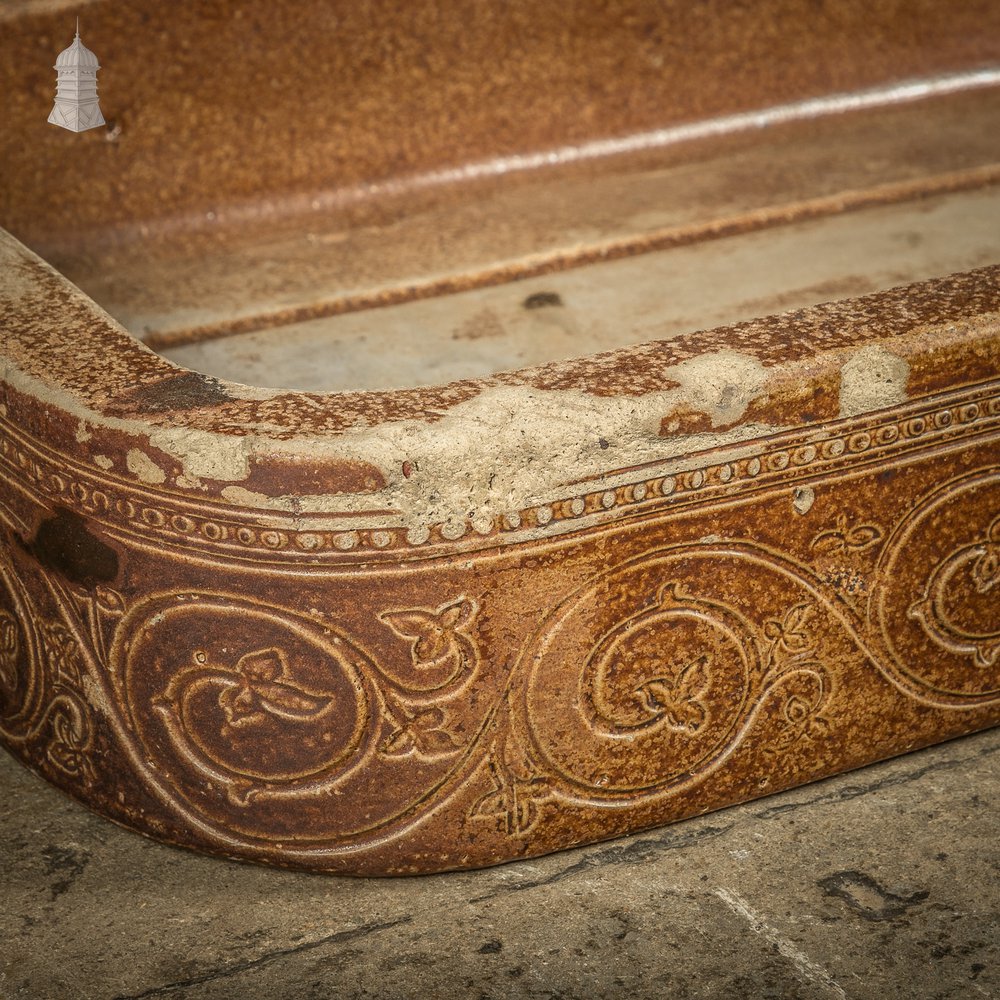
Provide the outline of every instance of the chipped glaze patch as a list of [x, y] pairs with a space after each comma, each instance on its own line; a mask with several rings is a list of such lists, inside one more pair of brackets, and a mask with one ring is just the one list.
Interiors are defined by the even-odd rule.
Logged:
[[841, 372], [840, 413], [842, 417], [852, 416], [900, 403], [907, 399], [907, 388], [910, 366], [906, 359], [892, 353], [881, 345], [873, 344], [860, 349], [844, 364]]
[[150, 457], [140, 450], [132, 448], [126, 453], [126, 467], [143, 482], [155, 485], [165, 482], [166, 474]]

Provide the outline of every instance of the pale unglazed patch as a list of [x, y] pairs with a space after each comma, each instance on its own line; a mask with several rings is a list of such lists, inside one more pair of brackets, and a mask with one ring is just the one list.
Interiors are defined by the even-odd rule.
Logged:
[[[249, 453], [255, 443], [268, 440], [247, 435], [239, 437], [191, 428], [165, 425], [148, 430], [150, 444], [175, 458], [181, 463], [184, 477], [189, 480], [211, 479], [229, 482], [237, 482], [247, 479], [250, 473]], [[270, 441], [268, 451], [275, 451]]]
[[[345, 456], [368, 461], [392, 474], [384, 494], [388, 505], [402, 513], [406, 527], [512, 513], [565, 495], [566, 484], [603, 475], [613, 469], [684, 456], [706, 447], [734, 443], [775, 430], [771, 426], [747, 425], [721, 433], [660, 436], [662, 416], [682, 406], [708, 415], [712, 426], [729, 426], [740, 418], [768, 381], [765, 369], [757, 359], [728, 350], [692, 358], [666, 372], [679, 387], [638, 396], [603, 397], [575, 390], [551, 390], [504, 386], [492, 388], [450, 409], [444, 419], [434, 424], [417, 421], [382, 426], [377, 433], [360, 433]], [[405, 460], [416, 470], [408, 479], [398, 472]]]
[[907, 361], [878, 344], [872, 344], [859, 349], [841, 368], [840, 417], [847, 417], [866, 413], [876, 409], [904, 402], [908, 399], [907, 389], [910, 367]]
[[138, 449], [134, 448], [128, 451], [126, 455], [126, 467], [143, 482], [154, 485], [163, 483], [166, 479], [166, 473], [145, 453]]

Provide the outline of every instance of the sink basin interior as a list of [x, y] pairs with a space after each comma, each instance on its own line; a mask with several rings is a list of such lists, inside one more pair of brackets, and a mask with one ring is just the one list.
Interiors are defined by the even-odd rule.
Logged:
[[[146, 344], [180, 365], [245, 384], [319, 392], [429, 385], [585, 355], [977, 267], [1000, 260], [1000, 50], [972, 13], [924, 12], [921, 31], [936, 32], [937, 47], [910, 47], [905, 20], [849, 14], [837, 29], [788, 2], [760, 14], [783, 28], [770, 42], [741, 41], [742, 69], [723, 85], [716, 72], [740, 30], [734, 11], [723, 13], [692, 63], [669, 42], [670, 31], [693, 15], [667, 3], [657, 18], [603, 25], [594, 11], [569, 11], [548, 67], [538, 64], [539, 45], [509, 34], [526, 11], [545, 24], [552, 19], [545, 4], [515, 3], [497, 26], [474, 20], [461, 39], [425, 12], [404, 25], [398, 12], [346, 49], [352, 15], [316, 1], [273, 14], [268, 50], [259, 4], [220, 4], [229, 17], [188, 9], [167, 20], [153, 4], [89, 3], [83, 36], [102, 59], [101, 99], [108, 127], [77, 135], [42, 130], [20, 99], [6, 141], [12, 173], [0, 194], [0, 220]], [[57, 9], [29, 0], [8, 21], [9, 73], [55, 40], [63, 26]], [[285, 55], [256, 119], [247, 119], [230, 84], [243, 56], [205, 40], [209, 28], [220, 38], [246, 43], [257, 70]], [[345, 70], [322, 84], [304, 60], [288, 58], [310, 16], [340, 32], [308, 47]], [[520, 67], [512, 80], [504, 63], [484, 68], [476, 60], [492, 29], [500, 52]], [[172, 68], [148, 63], [150, 33], [172, 52]], [[869, 35], [882, 37], [888, 51], [859, 61]], [[464, 72], [472, 75], [478, 102], [455, 97]], [[409, 35], [426, 43], [423, 52], [393, 48]], [[451, 46], [451, 64], [416, 72]], [[342, 103], [321, 114], [321, 85]], [[510, 119], [518, 96], [528, 118], [520, 127]], [[176, 66], [192, 71], [199, 88], [186, 84]], [[62, 163], [61, 190], [48, 175]]]
[[879, 289], [991, 263], [1000, 259], [1000, 199], [996, 188], [937, 197], [643, 254], [493, 286], [277, 326], [263, 324], [259, 330], [160, 348], [162, 355], [186, 367], [247, 384], [311, 391], [374, 390], [443, 383], [603, 351]]

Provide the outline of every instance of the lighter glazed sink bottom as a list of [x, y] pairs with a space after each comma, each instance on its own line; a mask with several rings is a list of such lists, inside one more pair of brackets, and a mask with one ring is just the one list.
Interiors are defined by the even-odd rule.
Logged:
[[[63, 221], [58, 197], [28, 218], [9, 205], [0, 237], [0, 740], [29, 767], [105, 816], [157, 839], [227, 856], [337, 873], [404, 874], [483, 866], [616, 836], [747, 800], [1000, 722], [1000, 213], [996, 91], [957, 59], [990, 33], [943, 6], [938, 64], [921, 101], [899, 101], [890, 76], [860, 104], [789, 113], [770, 129], [733, 127], [698, 145], [667, 138], [544, 167], [519, 180], [421, 182], [359, 206], [337, 192], [303, 212], [291, 179], [278, 176], [248, 223], [239, 164], [220, 176], [213, 226], [146, 218], [168, 166], [139, 166], [127, 143], [73, 147], [81, 176], [99, 162], [142, 174], [123, 206], [96, 188], [109, 224], [81, 241]], [[123, 50], [100, 49], [134, 86], [136, 120], [161, 100]], [[617, 72], [641, 76], [642, 33], [624, 19]], [[439, 24], [420, 24], [431, 45], [475, 46], [476, 25], [441, 41]], [[111, 5], [93, 4], [93, 47], [116, 16]], [[725, 101], [706, 110], [707, 74], [691, 99], [701, 115], [736, 113]], [[854, 27], [857, 45], [879, 27], [868, 10]], [[190, 11], [163, 30], [195, 39]], [[792, 73], [787, 109], [813, 92]], [[56, 15], [32, 14], [23, 30], [31, 38]], [[295, 154], [321, 161], [319, 136]], [[793, 61], [798, 20], [782, 29]], [[115, 96], [101, 94], [105, 118], [115, 122]], [[29, 191], [37, 167], [11, 173]], [[551, 121], [548, 145], [570, 142]], [[275, 45], [290, 30], [275, 12]]]

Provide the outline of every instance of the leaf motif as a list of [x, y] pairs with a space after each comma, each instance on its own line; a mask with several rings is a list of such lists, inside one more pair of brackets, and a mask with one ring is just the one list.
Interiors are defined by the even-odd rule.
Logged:
[[69, 630], [59, 624], [48, 624], [43, 627], [43, 641], [47, 655], [58, 674], [78, 683], [83, 675], [83, 670], [80, 651], [77, 642]]
[[236, 665], [236, 670], [252, 681], [275, 681], [284, 674], [286, 667], [284, 655], [281, 650], [274, 648], [268, 648], [246, 654], [239, 659]]
[[684, 667], [678, 676], [676, 684], [676, 695], [678, 700], [693, 700], [701, 696], [708, 688], [710, 681], [710, 677], [708, 669], [709, 659], [708, 655], [702, 655]]
[[54, 743], [49, 746], [47, 753], [50, 761], [67, 774], [78, 775], [85, 773], [88, 767], [88, 763], [84, 755], [79, 751], [71, 748], [61, 743]]
[[412, 609], [403, 611], [384, 612], [379, 618], [403, 638], [412, 640], [412, 657], [415, 666], [428, 665], [446, 657], [453, 648], [453, 640], [450, 634], [442, 625], [438, 616], [421, 609]]
[[707, 711], [700, 699], [712, 682], [709, 669], [710, 659], [709, 655], [702, 655], [684, 666], [675, 679], [664, 677], [654, 678], [638, 686], [636, 690], [643, 700], [645, 708], [655, 717], [663, 718], [672, 729], [694, 733], [700, 729], [707, 718]]
[[459, 629], [467, 625], [471, 620], [474, 610], [473, 602], [465, 598], [462, 598], [443, 608], [440, 616], [441, 624], [448, 629]]
[[230, 726], [239, 727], [262, 721], [268, 715], [301, 722], [314, 718], [328, 708], [334, 700], [330, 697], [314, 695], [289, 679], [286, 657], [282, 650], [272, 647], [245, 654], [237, 662], [235, 669], [238, 682], [227, 686], [219, 693], [218, 702]]
[[433, 611], [417, 608], [381, 612], [379, 619], [401, 637], [412, 642], [411, 655], [414, 667], [431, 666], [459, 653], [462, 640], [456, 633], [470, 624], [477, 607], [472, 600], [463, 597]]
[[861, 524], [853, 527], [846, 533], [845, 540], [849, 548], [863, 549], [868, 547], [876, 542], [882, 537], [882, 533], [880, 529], [874, 525], [870, 524]]
[[409, 609], [396, 611], [384, 611], [378, 617], [401, 637], [407, 639], [416, 640], [420, 639], [439, 626], [436, 617], [426, 610], [418, 609]]
[[445, 720], [445, 710], [435, 705], [416, 712], [411, 721], [415, 724], [425, 728], [440, 728], [443, 724]]
[[262, 708], [271, 714], [298, 721], [305, 721], [318, 715], [332, 704], [333, 698], [312, 695], [302, 689], [285, 683], [275, 682], [258, 682], [251, 685], [260, 700]]
[[418, 712], [411, 717], [403, 712], [403, 722], [383, 742], [380, 749], [384, 756], [404, 756], [413, 752], [421, 753], [432, 756], [450, 753], [461, 745], [454, 735], [444, 728], [445, 714], [444, 710], [438, 707], [430, 707]]

